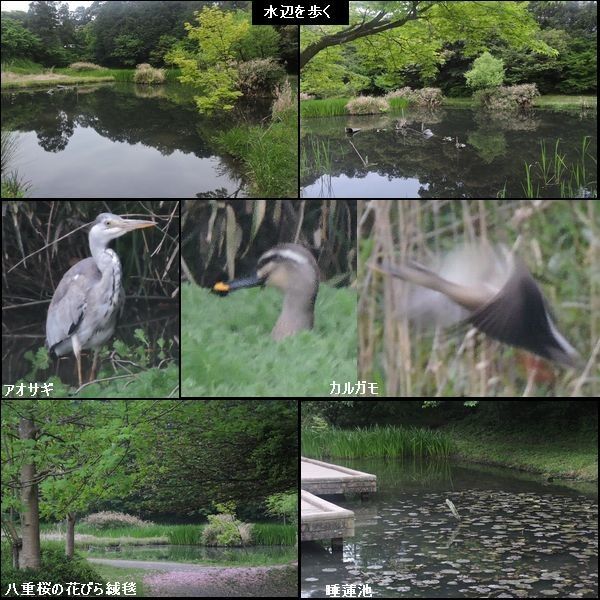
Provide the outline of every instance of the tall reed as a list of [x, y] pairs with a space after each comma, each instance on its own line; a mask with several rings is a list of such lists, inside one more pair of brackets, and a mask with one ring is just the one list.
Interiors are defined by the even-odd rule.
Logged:
[[297, 526], [293, 525], [286, 525], [275, 523], [257, 523], [252, 525], [252, 543], [255, 545], [294, 545], [296, 541]]
[[438, 458], [445, 458], [449, 456], [452, 448], [450, 439], [443, 432], [426, 429], [387, 426], [385, 427], [375, 426], [366, 428], [358, 428], [347, 430], [335, 428], [317, 431], [306, 429], [302, 431], [302, 452], [304, 456], [320, 459], [329, 457], [352, 458], [374, 458], [411, 456], [421, 458], [425, 457]]

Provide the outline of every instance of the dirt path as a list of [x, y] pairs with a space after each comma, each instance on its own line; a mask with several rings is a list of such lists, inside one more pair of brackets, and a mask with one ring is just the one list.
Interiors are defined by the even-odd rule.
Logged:
[[297, 563], [262, 567], [213, 567], [194, 564], [160, 561], [148, 561], [101, 559], [89, 558], [90, 562], [126, 568], [145, 569], [162, 572], [148, 575], [143, 580], [150, 597], [202, 597], [297, 596]]

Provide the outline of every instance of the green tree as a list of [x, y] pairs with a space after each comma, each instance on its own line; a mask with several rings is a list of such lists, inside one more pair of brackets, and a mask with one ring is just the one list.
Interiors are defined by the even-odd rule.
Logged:
[[13, 19], [3, 17], [1, 23], [1, 48], [2, 60], [8, 60], [14, 58], [33, 58], [39, 51], [41, 47], [41, 39], [22, 26], [19, 22]]
[[179, 78], [181, 82], [191, 85], [200, 91], [200, 95], [193, 97], [200, 112], [210, 112], [216, 109], [229, 110], [233, 108], [234, 103], [242, 94], [236, 87], [238, 73], [235, 65], [236, 47], [249, 31], [249, 24], [246, 19], [242, 21], [236, 20], [235, 15], [215, 7], [206, 7], [195, 17], [199, 25], [185, 24], [189, 39], [197, 44], [197, 52], [193, 56], [176, 47], [167, 55], [166, 59], [180, 67], [183, 73]]
[[473, 66], [465, 75], [467, 83], [472, 89], [477, 90], [486, 88], [495, 87], [502, 85], [505, 75], [503, 63], [502, 59], [497, 59], [491, 56], [490, 52], [485, 52], [473, 62]]
[[143, 41], [130, 34], [123, 34], [114, 39], [114, 48], [110, 56], [121, 64], [127, 66], [133, 66], [141, 62], [141, 56], [143, 48]]

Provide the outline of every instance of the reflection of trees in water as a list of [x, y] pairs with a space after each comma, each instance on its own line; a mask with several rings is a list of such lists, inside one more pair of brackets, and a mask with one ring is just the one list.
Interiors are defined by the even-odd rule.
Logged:
[[67, 148], [68, 142], [74, 131], [74, 122], [65, 111], [60, 110], [54, 114], [47, 112], [43, 123], [37, 128], [37, 138], [41, 147], [48, 152], [59, 152]]
[[529, 111], [485, 111], [481, 110], [474, 113], [475, 122], [485, 129], [498, 128], [509, 131], [534, 131], [539, 128], [541, 123], [533, 110]]
[[34, 93], [2, 95], [3, 127], [25, 131], [35, 131], [42, 147], [48, 151], [57, 152], [65, 149], [76, 125], [93, 128], [99, 135], [112, 141], [133, 144], [139, 143], [157, 149], [162, 155], [170, 155], [177, 150], [203, 158], [215, 155], [215, 138], [220, 132], [228, 129], [238, 120], [256, 122], [257, 115], [265, 116], [265, 106], [258, 102], [246, 107], [240, 106], [232, 114], [201, 117], [189, 102], [190, 92], [182, 86], [140, 86], [117, 84], [96, 89], [96, 93], [80, 93], [75, 89], [57, 90], [52, 93], [38, 91]]
[[[380, 128], [382, 118], [350, 117], [362, 131], [352, 137], [352, 142], [363, 157], [368, 156], [368, 166], [364, 165], [349, 144], [343, 128], [350, 119], [343, 118], [308, 120], [303, 121], [302, 151], [303, 157], [302, 186], [309, 187], [325, 175], [334, 178], [343, 174], [350, 178], [364, 178], [371, 172], [389, 180], [390, 194], [402, 196], [402, 184], [392, 180], [410, 178], [421, 182], [420, 198], [449, 197], [473, 197], [495, 195], [506, 186], [507, 192], [513, 196], [521, 195], [525, 161], [532, 163], [539, 160], [540, 138], [560, 139], [565, 149], [569, 147], [574, 151], [580, 146], [582, 137], [595, 131], [595, 121], [581, 124], [576, 115], [527, 114], [507, 116], [474, 113], [470, 110], [448, 108], [446, 116], [433, 130], [436, 136], [426, 139], [410, 132], [405, 135], [391, 128]], [[327, 173], [320, 167], [312, 149], [320, 146], [330, 148]], [[459, 138], [460, 142], [469, 142], [466, 148], [458, 150], [453, 142], [443, 142], [443, 137]], [[405, 118], [417, 121], [411, 113]], [[431, 121], [425, 121], [426, 128]]]

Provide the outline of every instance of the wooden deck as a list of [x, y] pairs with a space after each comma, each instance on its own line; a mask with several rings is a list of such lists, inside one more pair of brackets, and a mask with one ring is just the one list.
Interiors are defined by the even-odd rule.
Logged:
[[354, 536], [355, 512], [343, 508], [317, 497], [315, 494], [324, 495], [354, 493], [360, 493], [362, 497], [376, 491], [376, 476], [370, 474], [304, 457], [301, 460], [301, 541], [305, 541], [331, 539], [332, 549], [341, 549], [344, 537]]

